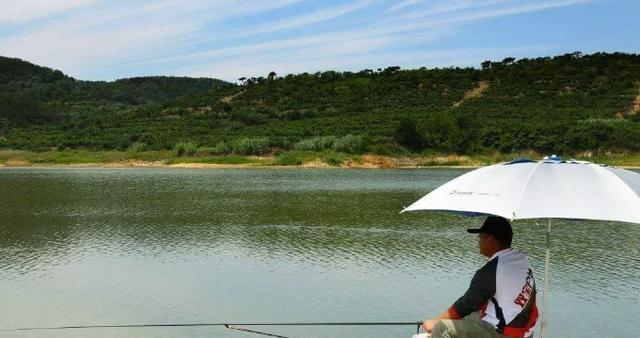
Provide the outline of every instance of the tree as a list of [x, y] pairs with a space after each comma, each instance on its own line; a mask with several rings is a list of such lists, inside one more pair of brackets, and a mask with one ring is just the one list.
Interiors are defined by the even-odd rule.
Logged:
[[515, 61], [515, 58], [513, 57], [508, 57], [504, 59], [503, 59], [502, 63], [506, 64], [504, 65], [509, 65]]
[[394, 74], [402, 68], [399, 66], [391, 66], [386, 68], [385, 68], [383, 72], [385, 73]]
[[395, 137], [397, 142], [401, 145], [410, 150], [414, 151], [418, 151], [422, 149], [424, 145], [425, 141], [423, 135], [419, 133], [416, 127], [414, 120], [409, 117], [405, 117], [405, 118], [401, 120], [399, 125], [395, 133]]

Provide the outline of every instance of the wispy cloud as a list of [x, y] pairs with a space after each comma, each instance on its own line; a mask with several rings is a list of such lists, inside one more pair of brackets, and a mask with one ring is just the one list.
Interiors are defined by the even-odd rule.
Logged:
[[20, 1], [0, 0], [0, 25], [5, 24], [19, 24], [35, 20], [40, 18], [62, 13], [71, 9], [88, 5], [97, 1], [94, 0], [49, 0], [27, 1]]
[[297, 28], [303, 26], [331, 20], [362, 8], [368, 5], [371, 1], [360, 1], [358, 2], [320, 10], [306, 14], [303, 14], [267, 23], [263, 25], [250, 27], [237, 34], [236, 37], [247, 36], [262, 34], [289, 29]]
[[[197, 76], [214, 76], [233, 79], [239, 76], [251, 76], [249, 70], [274, 70], [280, 73], [317, 70], [325, 68], [349, 69], [399, 64], [401, 60], [408, 64], [421, 59], [434, 65], [442, 64], [435, 55], [459, 52], [465, 40], [461, 32], [478, 22], [489, 22], [495, 18], [545, 11], [592, 2], [592, 0], [546, 0], [535, 2], [523, 0], [406, 0], [398, 2], [387, 0], [359, 0], [346, 3], [335, 0], [276, 0], [264, 1], [242, 0], [160, 0], [156, 1], [132, 0], [125, 2], [106, 0], [45, 0], [30, 2], [0, 0], [0, 54], [19, 57], [48, 66], [59, 68], [75, 77], [104, 79], [145, 74], [187, 74]], [[511, 47], [499, 45], [488, 36], [485, 49], [477, 46], [469, 50], [498, 54]]]
[[[404, 36], [413, 32], [419, 31], [430, 40], [437, 38], [439, 34], [443, 37], [452, 26], [489, 18], [540, 10], [589, 0], [566, 0], [533, 5], [525, 5], [515, 6], [493, 10], [487, 10], [472, 12], [465, 12], [458, 15], [425, 21], [416, 20], [412, 21], [400, 20], [388, 20], [365, 27], [359, 27], [335, 32], [306, 35], [302, 37], [273, 39], [268, 41], [254, 42], [237, 46], [218, 48], [214, 47], [207, 50], [160, 58], [145, 60], [145, 62], [167, 62], [188, 60], [192, 61], [217, 59], [227, 57], [234, 57], [247, 54], [260, 55], [271, 52], [280, 53], [285, 50], [307, 48], [316, 49], [320, 48], [333, 49], [336, 43], [348, 42], [356, 42], [362, 40], [370, 40], [375, 38], [398, 42]], [[455, 6], [450, 4], [447, 6], [439, 6], [438, 11], [452, 11]]]
[[467, 48], [426, 51], [406, 51], [402, 53], [391, 51], [377, 52], [365, 60], [358, 54], [333, 52], [318, 54], [309, 53], [299, 57], [289, 59], [277, 58], [266, 58], [257, 63], [254, 58], [247, 56], [182, 70], [178, 75], [219, 77], [232, 81], [241, 76], [265, 76], [273, 70], [279, 74], [324, 71], [328, 70], [349, 71], [358, 71], [366, 68], [373, 69], [394, 65], [399, 65], [416, 68], [427, 64], [433, 67], [464, 66], [471, 66], [479, 60], [492, 59], [501, 59], [507, 56], [522, 56], [537, 52], [551, 47], [539, 45], [535, 46], [508, 48]]
[[[300, 0], [274, 0], [267, 3], [252, 5], [248, 0], [191, 0], [186, 7], [183, 0], [163, 0], [154, 2], [132, 2], [124, 6], [108, 2], [96, 3], [82, 11], [60, 18], [52, 18], [44, 24], [26, 28], [21, 32], [0, 40], [0, 55], [9, 55], [19, 57], [45, 65], [57, 67], [73, 73], [83, 73], [92, 68], [105, 67], [120, 60], [148, 54], [197, 32], [209, 21], [238, 16], [255, 14], [298, 2]], [[39, 18], [47, 18], [44, 12]], [[56, 14], [49, 11], [48, 16]]]
[[394, 12], [420, 3], [424, 1], [425, 0], [404, 0], [392, 5], [389, 9], [390, 12]]
[[463, 22], [505, 16], [541, 11], [556, 8], [592, 2], [594, 0], [557, 0], [553, 1], [541, 2], [530, 4], [514, 5], [502, 8], [498, 8], [479, 11], [474, 13], [466, 14], [460, 17], [444, 21], [453, 22]]
[[505, 0], [479, 0], [475, 1], [467, 0], [453, 0], [445, 3], [435, 3], [420, 9], [414, 10], [403, 16], [403, 19], [412, 19], [429, 17], [451, 13], [460, 13], [464, 11], [472, 10], [482, 8], [484, 7], [506, 2]]

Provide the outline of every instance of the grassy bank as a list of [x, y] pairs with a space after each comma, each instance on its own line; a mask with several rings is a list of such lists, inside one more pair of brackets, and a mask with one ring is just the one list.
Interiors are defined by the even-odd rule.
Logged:
[[[213, 155], [205, 153], [179, 156], [178, 151], [146, 151], [140, 152], [72, 150], [36, 152], [17, 150], [0, 150], [0, 166], [10, 167], [31, 166], [80, 165], [92, 166], [189, 167], [263, 167], [268, 166], [327, 167], [386, 168], [441, 167], [475, 167], [502, 162], [521, 157], [537, 159], [544, 156], [534, 152], [510, 153], [497, 153], [466, 155], [427, 153], [396, 156], [387, 156], [372, 154], [359, 155], [330, 151], [287, 151], [263, 156]], [[640, 153], [583, 153], [565, 157], [622, 167], [640, 167]]]

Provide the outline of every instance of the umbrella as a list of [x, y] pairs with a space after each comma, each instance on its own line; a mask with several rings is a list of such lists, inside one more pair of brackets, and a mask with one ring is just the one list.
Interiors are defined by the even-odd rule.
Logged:
[[554, 155], [539, 161], [521, 159], [485, 167], [471, 171], [440, 186], [402, 211], [427, 210], [456, 212], [470, 216], [487, 215], [497, 215], [511, 220], [530, 219], [548, 219], [544, 277], [543, 308], [541, 318], [541, 338], [545, 333], [545, 315], [547, 311], [547, 302], [551, 223], [551, 219], [576, 219], [640, 223], [640, 174], [625, 170], [583, 161], [564, 160]]

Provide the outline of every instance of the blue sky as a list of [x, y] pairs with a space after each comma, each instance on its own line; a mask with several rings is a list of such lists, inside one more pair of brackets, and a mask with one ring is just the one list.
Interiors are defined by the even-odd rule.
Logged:
[[462, 66], [478, 66], [484, 60], [500, 60], [506, 57], [533, 57], [554, 55], [576, 51], [591, 53], [600, 51], [640, 53], [640, 0], [539, 0], [407, 0], [389, 1], [375, 0], [325, 1], [305, 0], [159, 0], [155, 1], [81, 0], [0, 0], [0, 55], [17, 57], [60, 70], [79, 79], [104, 80], [147, 75], [169, 75], [218, 78], [233, 81], [242, 76], [265, 76], [271, 71], [283, 74], [330, 70], [353, 71], [399, 65], [403, 68]]

